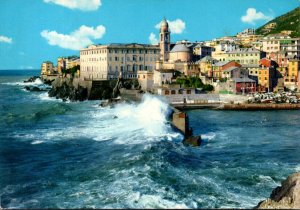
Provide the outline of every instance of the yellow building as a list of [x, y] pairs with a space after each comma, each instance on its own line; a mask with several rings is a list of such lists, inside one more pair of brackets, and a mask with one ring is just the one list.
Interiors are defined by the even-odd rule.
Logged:
[[261, 92], [265, 92], [266, 91], [267, 93], [269, 89], [270, 91], [270, 79], [269, 68], [265, 67], [263, 67], [259, 69], [258, 74], [259, 74], [258, 79], [259, 89]]
[[218, 62], [218, 60], [211, 57], [211, 56], [207, 56], [203, 58], [198, 61], [199, 66], [201, 74], [204, 75], [208, 76], [209, 72], [213, 71], [212, 70], [212, 65]]
[[57, 70], [59, 74], [62, 74], [62, 70], [64, 69], [67, 70], [65, 69], [70, 69], [76, 66], [80, 66], [80, 58], [77, 56], [70, 56], [68, 57], [59, 57], [57, 60]]
[[46, 61], [42, 63], [41, 68], [41, 74], [43, 75], [47, 75], [54, 74], [54, 68], [53, 63], [49, 61]]
[[286, 88], [287, 87], [293, 89], [297, 86], [297, 81], [299, 69], [299, 60], [289, 60], [288, 65], [287, 71], [287, 75], [286, 75], [284, 84]]
[[235, 61], [243, 65], [254, 64], [258, 64], [260, 59], [265, 57], [265, 53], [256, 49], [252, 48], [241, 48], [227, 53], [228, 55], [226, 61]]

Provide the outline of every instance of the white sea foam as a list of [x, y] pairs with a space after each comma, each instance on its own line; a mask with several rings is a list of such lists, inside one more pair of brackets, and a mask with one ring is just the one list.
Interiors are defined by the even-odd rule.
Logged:
[[181, 209], [185, 209], [190, 208], [183, 203], [176, 203], [175, 201], [171, 201], [166, 199], [163, 199], [162, 196], [158, 195], [144, 195], [140, 196], [139, 193], [136, 197], [138, 204], [139, 205], [143, 208], [166, 208]]
[[202, 139], [204, 139], [211, 140], [215, 138], [216, 134], [211, 132], [205, 134], [201, 134]]
[[34, 144], [32, 145], [36, 144], [40, 144], [44, 142], [45, 141], [37, 140], [35, 141], [34, 141], [30, 144]]
[[57, 99], [54, 97], [49, 97], [48, 92], [43, 92], [45, 93], [42, 93], [36, 96], [41, 100], [46, 101], [63, 101], [61, 99]]
[[25, 82], [21, 81], [17, 82], [9, 82], [3, 83], [1, 84], [7, 85], [11, 85], [16, 86], [14, 85], [27, 86], [36, 86], [43, 85], [43, 81], [39, 78], [38, 78], [33, 82]]
[[[120, 104], [113, 108], [104, 108], [92, 107], [92, 109], [84, 113], [84, 117], [86, 119], [75, 125], [72, 123], [68, 124], [64, 124], [64, 129], [54, 128], [44, 128], [35, 130], [35, 132], [26, 139], [31, 141], [33, 145], [40, 142], [35, 142], [36, 139], [43, 141], [44, 143], [49, 142], [82, 138], [92, 139], [96, 141], [112, 141], [117, 144], [143, 144], [148, 142], [161, 141], [162, 139], [171, 141], [181, 139], [181, 134], [173, 131], [167, 121], [167, 116], [170, 109], [167, 103], [156, 97], [149, 95], [145, 95], [141, 103], [135, 104]], [[48, 97], [48, 93], [42, 93], [37, 96], [43, 100], [56, 100], [58, 99]], [[20, 136], [20, 138], [24, 138], [24, 136]]]
[[295, 169], [296, 172], [300, 172], [300, 164], [296, 166]]

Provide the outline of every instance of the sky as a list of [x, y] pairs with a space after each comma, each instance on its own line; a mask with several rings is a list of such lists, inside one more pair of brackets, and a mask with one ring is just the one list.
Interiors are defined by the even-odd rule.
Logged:
[[159, 23], [165, 17], [169, 23], [171, 34], [171, 42], [185, 39], [191, 41], [202, 41], [229, 35], [233, 35], [247, 28], [257, 28], [272, 19], [300, 6], [300, 0], [0, 0], [0, 69], [39, 69], [43, 61], [51, 61], [56, 64], [57, 56], [79, 55], [79, 50], [91, 44], [126, 43], [156, 44], [159, 33]]

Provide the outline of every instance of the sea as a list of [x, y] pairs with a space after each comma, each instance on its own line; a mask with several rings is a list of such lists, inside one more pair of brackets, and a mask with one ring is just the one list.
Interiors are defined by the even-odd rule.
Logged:
[[199, 147], [186, 146], [181, 143], [183, 136], [172, 129], [168, 121], [170, 107], [164, 99], [151, 95], [145, 95], [141, 103], [127, 103], [119, 104], [112, 108], [99, 106], [100, 101], [70, 102], [48, 97], [47, 92], [29, 92], [24, 89], [25, 85], [41, 85], [41, 81], [26, 84], [22, 81], [34, 75], [39, 75], [39, 71], [35, 70], [18, 71], [9, 70], [0, 72], [0, 208], [7, 208], [214, 208], [252, 208], [269, 196], [274, 188], [278, 186], [289, 174], [300, 171], [300, 111], [220, 111], [205, 109], [187, 111], [195, 135], [201, 135], [204, 143]]

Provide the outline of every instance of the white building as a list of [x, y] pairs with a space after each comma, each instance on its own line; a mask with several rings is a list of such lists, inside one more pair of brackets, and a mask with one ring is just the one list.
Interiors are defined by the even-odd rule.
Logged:
[[137, 78], [137, 71], [143, 71], [154, 70], [156, 61], [159, 59], [160, 54], [159, 47], [155, 45], [150, 45], [131, 43], [133, 44], [119, 44], [97, 45], [91, 45], [87, 48], [80, 50], [80, 78], [86, 80], [104, 80], [115, 79], [122, 75], [123, 78]]

